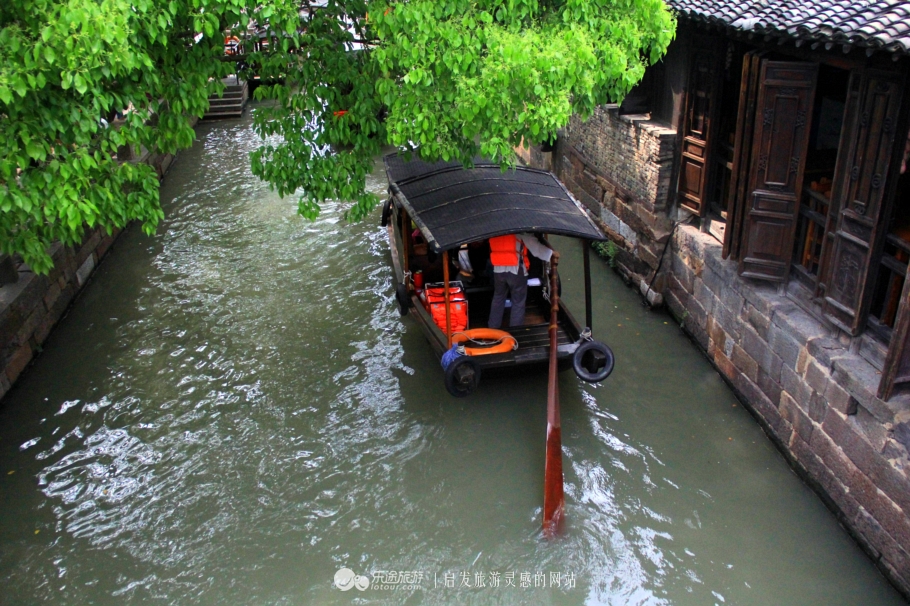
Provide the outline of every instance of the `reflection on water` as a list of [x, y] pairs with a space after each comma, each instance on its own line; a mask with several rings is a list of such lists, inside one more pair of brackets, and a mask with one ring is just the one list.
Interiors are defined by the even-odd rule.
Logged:
[[[540, 540], [545, 420], [545, 375], [487, 378], [473, 397], [459, 401], [445, 394], [441, 372], [417, 326], [396, 314], [385, 236], [375, 221], [348, 226], [338, 205], [328, 205], [316, 223], [296, 217], [294, 200], [281, 200], [248, 173], [247, 154], [257, 144], [246, 120], [201, 126], [197, 146], [180, 157], [162, 187], [168, 220], [151, 240], [130, 229], [0, 410], [0, 521], [0, 603], [283, 603], [670, 604], [894, 604], [899, 599], [812, 493], [793, 475], [722, 381], [666, 316], [648, 312], [603, 264], [594, 262], [595, 331], [617, 351], [617, 370], [603, 386], [582, 385], [570, 372], [560, 375], [568, 519], [566, 536], [550, 543]], [[566, 298], [581, 311], [581, 262], [577, 243], [559, 239]], [[341, 593], [332, 580], [341, 567], [393, 585]], [[410, 585], [400, 584], [380, 571], [409, 572]], [[378, 166], [372, 189], [386, 188]]]

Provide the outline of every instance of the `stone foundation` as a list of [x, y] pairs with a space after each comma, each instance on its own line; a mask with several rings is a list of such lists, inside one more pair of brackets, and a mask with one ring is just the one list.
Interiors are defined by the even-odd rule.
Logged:
[[[910, 399], [883, 401], [875, 396], [881, 373], [863, 347], [864, 340], [846, 337], [776, 285], [740, 278], [736, 262], [721, 259], [721, 242], [698, 228], [675, 223], [676, 207], [670, 203], [676, 132], [643, 116], [620, 116], [615, 107], [605, 106], [585, 123], [575, 118], [561, 134], [551, 161], [554, 171], [599, 222], [617, 250], [611, 263], [629, 284], [641, 289], [653, 306], [665, 302], [676, 319], [725, 378], [798, 473], [812, 486], [897, 588], [910, 598]], [[523, 156], [534, 165], [535, 157], [532, 149]]]
[[119, 232], [108, 235], [99, 228], [89, 232], [83, 244], [77, 248], [55, 245], [51, 250], [54, 266], [47, 276], [38, 276], [26, 268], [20, 268], [18, 282], [0, 287], [0, 370], [0, 399], [6, 393], [39, 351], [56, 323], [60, 320], [78, 292], [84, 286], [97, 264], [110, 248]]
[[[650, 283], [674, 223], [666, 214], [666, 202], [672, 176], [673, 153], [676, 131], [649, 119], [647, 115], [619, 115], [617, 106], [602, 106], [585, 123], [575, 117], [559, 138], [552, 169], [587, 209], [598, 219], [605, 232], [619, 246], [614, 261], [619, 272], [630, 283]], [[659, 293], [664, 287], [661, 277], [653, 288]]]
[[863, 547], [905, 595], [910, 595], [910, 460], [910, 400], [896, 398], [886, 402], [875, 396], [880, 374], [864, 357], [837, 338], [837, 331], [807, 313], [777, 287], [739, 278], [735, 263], [722, 260], [720, 242], [692, 227], [679, 227], [673, 241], [672, 269], [665, 298], [669, 309], [732, 386], [796, 470], [811, 484]]

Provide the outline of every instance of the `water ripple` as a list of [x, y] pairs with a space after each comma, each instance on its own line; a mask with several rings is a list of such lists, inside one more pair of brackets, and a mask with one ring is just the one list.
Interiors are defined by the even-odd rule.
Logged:
[[[356, 602], [450, 604], [668, 604], [730, 602], [821, 603], [861, 594], [862, 603], [889, 602], [869, 562], [843, 557], [846, 541], [802, 556], [799, 547], [842, 532], [771, 452], [731, 451], [728, 434], [745, 443], [761, 434], [741, 408], [730, 417], [731, 395], [689, 344], [654, 314], [649, 314], [599, 265], [595, 319], [617, 310], [650, 334], [648, 342], [612, 340], [622, 360], [608, 386], [584, 386], [568, 373], [561, 376], [568, 526], [561, 540], [546, 543], [540, 537], [545, 379], [536, 374], [486, 380], [472, 398], [457, 401], [444, 393], [441, 370], [414, 322], [397, 316], [386, 234], [375, 217], [353, 226], [343, 221], [344, 203], [328, 203], [315, 223], [297, 217], [295, 199], [281, 199], [250, 174], [246, 159], [258, 142], [247, 120], [200, 126], [198, 143], [179, 157], [161, 187], [167, 218], [152, 240], [128, 230], [35, 364], [7, 399], [1, 425], [5, 476], [0, 575], [3, 602], [99, 603], [316, 604]], [[446, 575], [490, 573], [574, 574], [576, 587], [449, 590], [432, 586]], [[423, 590], [342, 594], [332, 584], [333, 573], [344, 565], [364, 575], [377, 570], [424, 571]], [[570, 286], [578, 260], [566, 244], [564, 281]], [[807, 589], [794, 594], [779, 590], [773, 579], [782, 576]], [[386, 188], [379, 162], [368, 186], [382, 196]], [[674, 367], [654, 369], [653, 360], [670, 355]], [[769, 503], [767, 493], [788, 497]]]

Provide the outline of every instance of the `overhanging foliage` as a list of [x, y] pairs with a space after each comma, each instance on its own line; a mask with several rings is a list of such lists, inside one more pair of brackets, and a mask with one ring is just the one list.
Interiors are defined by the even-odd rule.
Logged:
[[[252, 170], [283, 195], [300, 195], [300, 213], [313, 218], [326, 198], [352, 201], [349, 218], [360, 219], [374, 207], [378, 199], [365, 191], [365, 179], [383, 145], [416, 148], [423, 159], [469, 160], [479, 153], [508, 164], [516, 144], [548, 140], [575, 113], [587, 117], [597, 104], [621, 99], [643, 75], [646, 64], [660, 59], [674, 35], [675, 21], [661, 0], [444, 0], [380, 1], [189, 0], [7, 0], [0, 5], [0, 251], [19, 254], [38, 272], [50, 270], [49, 245], [57, 240], [70, 245], [82, 240], [85, 225], [112, 229], [137, 219], [150, 234], [162, 216], [155, 172], [144, 164], [119, 163], [114, 155], [124, 145], [171, 153], [192, 143], [191, 117], [205, 113], [208, 95], [222, 88], [220, 77], [236, 71], [272, 82], [256, 90], [257, 97], [274, 101], [256, 110], [255, 128], [266, 140], [252, 156]], [[224, 61], [224, 34], [241, 38], [241, 54]]]

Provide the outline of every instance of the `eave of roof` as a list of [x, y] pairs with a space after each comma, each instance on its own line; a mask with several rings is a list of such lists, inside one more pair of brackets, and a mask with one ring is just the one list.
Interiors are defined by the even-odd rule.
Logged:
[[838, 44], [846, 52], [855, 47], [866, 48], [868, 53], [879, 51], [891, 53], [896, 57], [910, 55], [910, 2], [901, 0], [667, 0], [668, 5], [681, 16], [690, 20], [727, 27], [746, 33], [823, 44], [829, 50]]
[[385, 157], [391, 191], [413, 220], [432, 249], [437, 252], [453, 248], [461, 244], [510, 233], [539, 232], [604, 241], [605, 236], [579, 203], [551, 173], [519, 166], [503, 173], [498, 164], [480, 160], [473, 169], [464, 169], [460, 164], [450, 163], [427, 164], [417, 160], [407, 163], [394, 154]]

